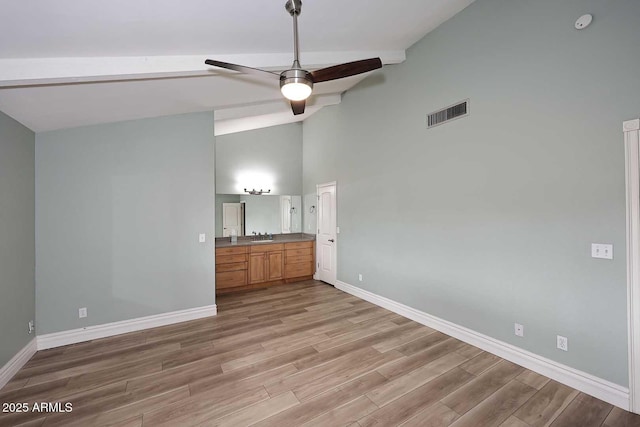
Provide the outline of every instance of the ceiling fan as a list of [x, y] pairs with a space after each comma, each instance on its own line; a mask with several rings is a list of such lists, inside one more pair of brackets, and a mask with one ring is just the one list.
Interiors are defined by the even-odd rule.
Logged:
[[382, 67], [381, 58], [371, 58], [337, 65], [309, 72], [301, 67], [299, 59], [298, 23], [297, 18], [301, 12], [302, 0], [287, 0], [285, 8], [293, 18], [294, 40], [294, 60], [291, 68], [281, 73], [277, 73], [259, 69], [215, 60], [208, 59], [204, 62], [209, 65], [249, 74], [259, 75], [271, 78], [279, 78], [282, 93], [290, 102], [294, 115], [304, 114], [306, 99], [311, 95], [314, 83], [318, 83], [347, 77], [371, 71]]

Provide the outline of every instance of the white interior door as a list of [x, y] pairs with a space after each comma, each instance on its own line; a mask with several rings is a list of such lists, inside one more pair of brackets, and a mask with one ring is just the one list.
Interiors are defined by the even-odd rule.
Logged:
[[287, 195], [285, 196], [281, 196], [281, 201], [280, 205], [281, 211], [281, 230], [282, 234], [288, 234], [292, 232], [291, 228], [291, 224], [292, 214], [291, 216], [292, 203], [291, 196]]
[[337, 247], [336, 242], [337, 238], [336, 227], [336, 183], [330, 183], [317, 186], [318, 204], [318, 214], [317, 218], [318, 224], [316, 240], [317, 250], [317, 271], [318, 279], [330, 284], [335, 285], [337, 278]]
[[241, 235], [242, 225], [242, 220], [241, 203], [223, 203], [223, 237], [227, 237], [231, 236], [232, 230], [235, 230], [235, 235], [240, 236]]

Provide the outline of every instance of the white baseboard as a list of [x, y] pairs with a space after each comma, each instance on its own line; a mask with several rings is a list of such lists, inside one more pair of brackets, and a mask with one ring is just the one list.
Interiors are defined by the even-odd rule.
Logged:
[[29, 360], [37, 351], [37, 340], [35, 336], [28, 344], [24, 347], [10, 360], [0, 369], [0, 389], [4, 387], [11, 379]]
[[37, 336], [37, 350], [43, 350], [86, 341], [157, 327], [213, 316], [217, 315], [217, 306], [214, 305], [195, 308], [177, 311], [133, 319], [77, 329], [42, 335]]
[[343, 291], [446, 334], [538, 373], [623, 409], [629, 411], [629, 389], [530, 352], [512, 345], [442, 319], [346, 283], [338, 281], [335, 287]]

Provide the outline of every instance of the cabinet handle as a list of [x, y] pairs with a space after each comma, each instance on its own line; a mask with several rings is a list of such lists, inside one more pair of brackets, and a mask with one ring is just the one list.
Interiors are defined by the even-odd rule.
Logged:
[[328, 241], [333, 243], [334, 241], [334, 239], [329, 239]]

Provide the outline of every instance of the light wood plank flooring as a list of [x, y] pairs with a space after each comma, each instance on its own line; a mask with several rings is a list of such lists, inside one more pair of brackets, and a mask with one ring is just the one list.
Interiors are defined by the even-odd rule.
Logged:
[[322, 426], [505, 426], [512, 427], [535, 426], [640, 426], [640, 418], [448, 336], [318, 282], [312, 281], [218, 297], [219, 316], [38, 352], [4, 389], [0, 390], [0, 402], [71, 402], [74, 410], [69, 413], [0, 413], [0, 425], [55, 426]]

